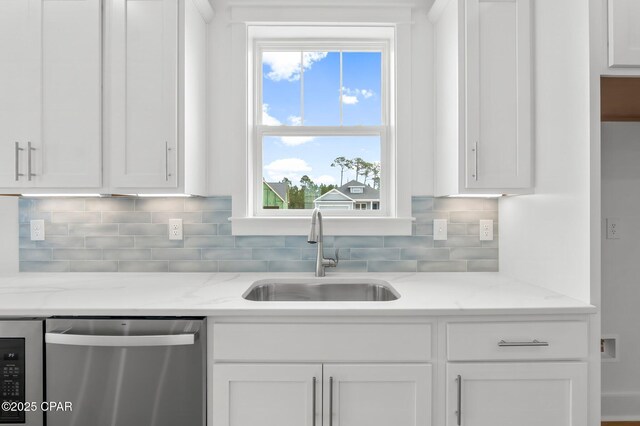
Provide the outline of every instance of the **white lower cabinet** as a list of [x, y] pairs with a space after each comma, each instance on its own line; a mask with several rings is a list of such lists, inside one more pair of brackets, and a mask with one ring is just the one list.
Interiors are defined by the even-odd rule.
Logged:
[[447, 397], [446, 426], [582, 426], [587, 424], [587, 364], [580, 362], [565, 362], [559, 363], [534, 362], [530, 363], [451, 363], [447, 364], [447, 378], [446, 391]]
[[437, 320], [411, 317], [361, 319], [296, 317], [274, 319], [257, 317], [210, 320], [213, 342], [211, 353], [212, 371], [210, 426], [485, 426], [584, 426], [588, 424], [588, 360], [590, 356], [587, 317], [575, 315], [535, 316], [462, 317]]
[[312, 426], [320, 423], [321, 409], [322, 364], [217, 364], [214, 368], [213, 396], [214, 400], [214, 425], [241, 426]]
[[228, 426], [390, 426], [431, 426], [431, 387], [432, 375], [431, 366], [425, 364], [215, 364], [213, 379], [213, 424]]
[[432, 371], [430, 365], [423, 364], [415, 365], [361, 365], [324, 365], [323, 384], [323, 426], [430, 426], [432, 413], [431, 404]]
[[587, 424], [587, 364], [579, 362], [562, 363], [499, 363], [447, 364], [447, 426], [541, 426], [579, 426]]

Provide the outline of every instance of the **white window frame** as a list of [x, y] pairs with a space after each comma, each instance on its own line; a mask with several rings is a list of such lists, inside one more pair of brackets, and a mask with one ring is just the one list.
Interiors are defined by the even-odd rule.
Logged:
[[[398, 149], [397, 138], [397, 98], [398, 70], [402, 69], [402, 81], [410, 82], [410, 57], [406, 54], [403, 65], [396, 62], [397, 41], [396, 36], [397, 28], [396, 24], [351, 24], [347, 25], [307, 24], [276, 25], [272, 24], [248, 23], [241, 27], [239, 23], [234, 34], [238, 40], [244, 39], [246, 44], [245, 56], [238, 49], [234, 62], [236, 68], [242, 63], [245, 67], [246, 83], [243, 92], [247, 93], [245, 115], [235, 117], [238, 127], [243, 121], [247, 142], [244, 152], [246, 162], [246, 178], [242, 178], [234, 191], [232, 229], [233, 235], [301, 235], [308, 231], [311, 209], [292, 209], [276, 211], [262, 208], [261, 191], [253, 191], [262, 186], [262, 136], [269, 134], [280, 136], [285, 132], [289, 135], [306, 135], [310, 130], [315, 135], [343, 135], [344, 129], [340, 128], [338, 132], [328, 126], [311, 127], [281, 126], [262, 126], [261, 74], [254, 71], [263, 67], [258, 50], [273, 43], [299, 41], [309, 46], [312, 41], [323, 45], [322, 51], [335, 51], [341, 49], [327, 49], [328, 44], [348, 50], [344, 46], [358, 44], [354, 50], [361, 51], [361, 46], [368, 43], [380, 51], [381, 42], [385, 41], [388, 57], [388, 83], [382, 89], [390, 102], [382, 102], [383, 123], [387, 126], [381, 141], [381, 193], [381, 211], [351, 211], [325, 212], [325, 230], [329, 235], [411, 235], [410, 199], [411, 195], [410, 170], [397, 167], [399, 150], [406, 161], [410, 161], [410, 121], [403, 127], [405, 139], [402, 149]], [[380, 126], [362, 126], [359, 130], [362, 135], [380, 135]], [[402, 109], [406, 115], [410, 110], [410, 86], [403, 83], [403, 89], [406, 94]], [[404, 41], [408, 39], [411, 31], [407, 24], [402, 31]], [[389, 103], [396, 106], [385, 109]]]
[[[252, 142], [254, 179], [252, 190], [254, 217], [293, 216], [301, 216], [310, 217], [312, 209], [294, 209], [272, 210], [263, 208], [261, 185], [263, 178], [263, 138], [270, 136], [311, 136], [315, 137], [340, 136], [375, 136], [380, 138], [380, 204], [383, 208], [375, 211], [341, 210], [324, 210], [324, 216], [372, 216], [387, 217], [393, 209], [389, 189], [394, 181], [387, 169], [392, 169], [390, 152], [394, 145], [394, 138], [390, 130], [391, 115], [390, 111], [395, 108], [390, 97], [391, 51], [392, 38], [350, 38], [346, 37], [340, 40], [319, 38], [305, 39], [292, 38], [282, 39], [274, 39], [260, 38], [253, 41], [254, 60], [253, 65], [254, 81], [253, 106], [255, 119]], [[262, 53], [271, 51], [358, 52], [381, 52], [381, 85], [380, 89], [381, 117], [381, 124], [369, 126], [342, 126], [343, 104], [340, 102], [340, 125], [328, 126], [293, 126], [289, 125], [271, 126], [262, 124], [263, 91], [262, 87], [263, 77]], [[301, 116], [304, 123], [304, 69], [301, 69]], [[342, 88], [342, 60], [340, 66], [340, 85]]]

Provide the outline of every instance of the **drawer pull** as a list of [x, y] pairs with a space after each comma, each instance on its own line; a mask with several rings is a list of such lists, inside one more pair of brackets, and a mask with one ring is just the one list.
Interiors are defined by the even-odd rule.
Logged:
[[334, 378], [330, 376], [329, 381], [329, 426], [333, 426], [333, 394]]
[[25, 150], [19, 146], [19, 142], [16, 141], [15, 144], [15, 152], [14, 150], [15, 156], [15, 181], [19, 181], [19, 178], [25, 174], [19, 172], [19, 152]]
[[316, 396], [317, 378], [314, 376], [312, 380], [312, 387], [313, 385], [312, 392], [312, 426], [316, 426]]
[[461, 426], [462, 422], [462, 379], [461, 375], [458, 375], [456, 379], [457, 385], [457, 409], [455, 413], [457, 418], [457, 426]]
[[35, 148], [32, 147], [32, 143], [28, 141], [28, 171], [27, 176], [29, 181], [31, 181], [32, 177], [36, 176], [32, 171], [32, 151], [35, 151]]
[[504, 340], [502, 340], [498, 342], [498, 346], [501, 347], [548, 347], [549, 343], [547, 342], [535, 340], [528, 342], [508, 342]]

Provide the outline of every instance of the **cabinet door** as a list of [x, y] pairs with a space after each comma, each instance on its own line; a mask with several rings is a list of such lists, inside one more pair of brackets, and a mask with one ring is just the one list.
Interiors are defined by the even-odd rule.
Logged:
[[541, 426], [581, 426], [587, 424], [587, 364], [577, 363], [501, 363], [447, 364], [447, 383], [446, 426]]
[[168, 188], [177, 186], [177, 94], [178, 44], [178, 2], [174, 0], [114, 0], [109, 2], [108, 21], [109, 40], [108, 57], [110, 81], [109, 90], [110, 102], [108, 125], [111, 154], [112, 186], [122, 188]]
[[397, 365], [393, 364], [367, 365], [333, 365], [325, 364], [323, 383], [324, 392], [323, 413], [323, 426], [431, 426], [432, 386], [432, 373], [430, 365], [420, 364]]
[[640, 17], [640, 3], [636, 0], [608, 0], [608, 9], [609, 67], [640, 67], [640, 34], [637, 30], [637, 24]]
[[310, 426], [321, 425], [322, 364], [215, 364], [213, 368], [213, 424], [219, 426]]
[[[30, 133], [36, 125], [34, 112], [38, 109], [37, 85], [39, 77], [39, 58], [37, 50], [33, 48], [39, 41], [40, 27], [38, 2], [34, 0], [0, 0], [0, 187], [8, 188], [25, 186], [27, 182], [26, 176], [18, 176], [18, 173], [26, 175], [26, 160], [25, 149]], [[19, 145], [20, 151], [16, 149], [16, 141]]]
[[38, 0], [41, 11], [41, 77], [38, 81], [40, 87], [38, 103], [42, 108], [33, 108], [33, 113], [38, 116], [38, 130], [30, 135], [29, 139], [34, 149], [31, 154], [36, 183], [37, 187], [99, 187], [101, 183], [101, 141], [102, 39], [101, 0]]
[[531, 0], [467, 0], [466, 5], [466, 54], [467, 66], [466, 95], [466, 187], [474, 189], [502, 189], [530, 187], [532, 183], [531, 74]]

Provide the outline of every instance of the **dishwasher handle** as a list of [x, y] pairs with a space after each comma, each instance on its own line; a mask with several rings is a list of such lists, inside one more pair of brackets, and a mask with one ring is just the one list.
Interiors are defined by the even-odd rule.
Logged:
[[73, 334], [50, 332], [45, 333], [45, 343], [62, 345], [81, 346], [108, 347], [143, 347], [166, 346], [194, 345], [196, 338], [196, 333], [161, 335], [95, 335]]

